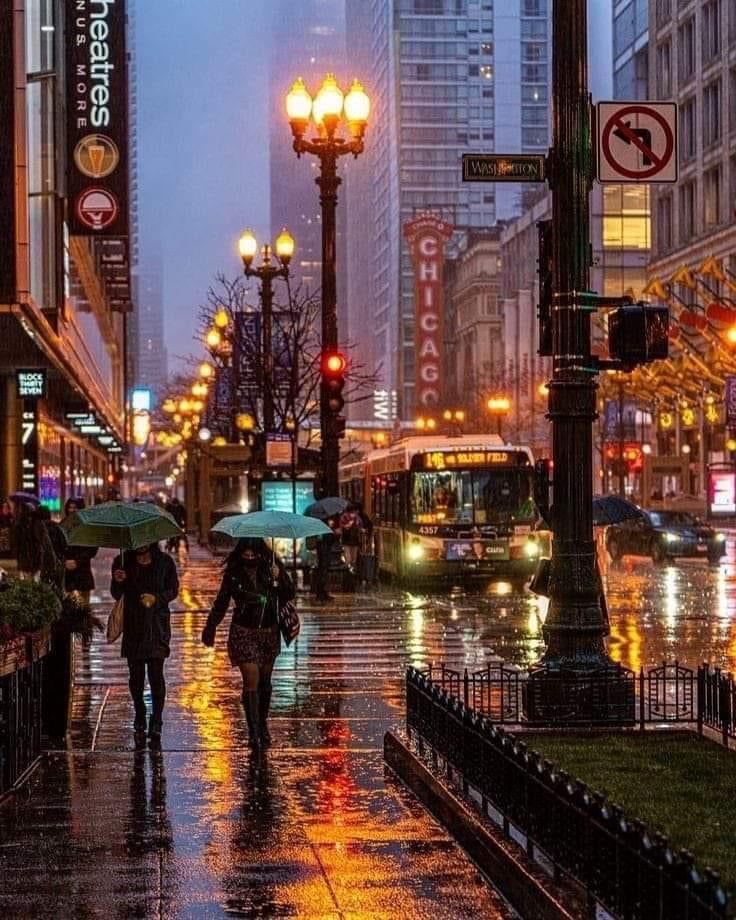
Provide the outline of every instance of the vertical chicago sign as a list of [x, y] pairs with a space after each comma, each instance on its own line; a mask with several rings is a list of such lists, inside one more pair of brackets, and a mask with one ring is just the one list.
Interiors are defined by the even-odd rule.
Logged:
[[404, 235], [409, 242], [415, 276], [415, 404], [418, 409], [437, 407], [442, 400], [443, 368], [442, 364], [444, 308], [443, 269], [446, 243], [452, 235], [454, 228], [432, 213], [426, 212], [404, 224]]
[[128, 129], [126, 39], [126, 0], [66, 0], [67, 102], [68, 222], [72, 235], [128, 236]]

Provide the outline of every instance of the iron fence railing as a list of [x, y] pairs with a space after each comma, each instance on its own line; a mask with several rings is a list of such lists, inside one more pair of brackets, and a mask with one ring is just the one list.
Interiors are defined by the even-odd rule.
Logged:
[[[675, 850], [665, 836], [652, 833], [640, 822], [630, 819], [606, 798], [562, 771], [468, 706], [450, 688], [471, 692], [473, 676], [441, 668], [428, 673], [410, 669], [407, 675], [407, 724], [410, 736], [427, 745], [454, 771], [501, 815], [504, 831], [518, 841], [525, 841], [530, 855], [539, 850], [562, 873], [577, 881], [611, 914], [623, 920], [712, 920], [729, 916], [729, 898], [715, 872], [697, 868], [690, 853]], [[673, 682], [678, 673], [670, 667], [661, 672], [644, 675], [644, 688], [651, 691], [655, 711], [666, 714], [666, 721], [680, 720], [688, 705]]]
[[10, 674], [0, 677], [0, 797], [7, 793], [41, 753], [41, 693], [43, 660], [37, 659]]
[[[732, 676], [704, 665], [694, 670], [675, 661], [635, 672], [619, 665], [603, 670], [592, 678], [588, 673], [576, 678], [566, 672], [557, 693], [549, 690], [549, 670], [539, 667], [528, 672], [502, 661], [495, 661], [476, 671], [452, 669], [443, 664], [430, 666], [421, 672], [438, 687], [460, 701], [468, 708], [500, 725], [571, 725], [580, 724], [639, 725], [642, 729], [651, 724], [685, 723], [713, 729], [726, 745], [736, 738], [736, 682]], [[538, 689], [544, 683], [544, 700]]]

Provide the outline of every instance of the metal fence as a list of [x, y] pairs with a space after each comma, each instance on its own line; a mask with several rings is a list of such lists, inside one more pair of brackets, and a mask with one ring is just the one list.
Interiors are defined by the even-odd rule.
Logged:
[[[650, 724], [683, 723], [712, 728], [726, 745], [736, 738], [736, 682], [732, 676], [704, 665], [695, 670], [674, 661], [636, 672], [619, 665], [604, 670], [593, 677], [586, 673], [576, 678], [567, 671], [557, 694], [549, 692], [549, 679], [555, 672], [540, 667], [528, 672], [498, 660], [477, 671], [460, 671], [443, 665], [433, 665], [421, 672], [439, 688], [462, 702], [464, 706], [500, 725], [572, 725], [589, 724], [616, 725], [638, 725], [643, 729]], [[544, 701], [540, 699], [539, 686], [546, 685]]]
[[8, 675], [0, 677], [0, 798], [9, 791], [22, 775], [33, 763], [41, 752], [41, 712], [42, 660], [37, 659]]
[[[439, 668], [446, 685], [412, 668], [407, 674], [407, 724], [410, 735], [425, 743], [481, 795], [485, 811], [503, 826], [505, 833], [526, 847], [530, 855], [542, 854], [560, 872], [580, 883], [594, 900], [621, 920], [711, 920], [729, 915], [729, 899], [714, 871], [700, 871], [686, 851], [675, 851], [666, 836], [650, 833], [642, 823], [631, 820], [602, 796], [554, 766], [486, 718], [466, 707], [450, 687], [471, 690], [472, 675], [458, 679], [458, 673]], [[678, 708], [672, 709], [668, 681], [675, 679], [671, 668], [667, 673], [651, 674], [651, 689], [655, 705], [678, 719]], [[679, 691], [674, 691], [676, 704]]]

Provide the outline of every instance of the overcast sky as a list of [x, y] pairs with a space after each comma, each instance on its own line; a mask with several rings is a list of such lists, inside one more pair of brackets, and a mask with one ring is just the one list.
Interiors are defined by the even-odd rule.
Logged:
[[[138, 159], [141, 260], [145, 265], [147, 251], [161, 250], [164, 269], [164, 296], [168, 351], [172, 368], [177, 356], [192, 352], [196, 305], [204, 300], [209, 281], [219, 269], [232, 275], [241, 269], [235, 248], [241, 228], [252, 225], [262, 240], [269, 232], [267, 120], [275, 114], [268, 111], [268, 71], [270, 2], [261, 0], [137, 0], [139, 135]], [[611, 0], [590, 0], [591, 88], [596, 99], [610, 96], [611, 48]]]

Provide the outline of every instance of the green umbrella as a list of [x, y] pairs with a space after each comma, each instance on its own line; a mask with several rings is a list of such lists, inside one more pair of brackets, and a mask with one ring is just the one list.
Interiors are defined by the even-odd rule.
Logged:
[[127, 504], [120, 502], [107, 502], [80, 510], [62, 521], [61, 527], [69, 544], [79, 546], [116, 548], [133, 550], [183, 533], [172, 516], [154, 504], [144, 503]]
[[220, 521], [212, 528], [213, 532], [219, 533], [234, 539], [249, 538], [281, 538], [295, 540], [315, 536], [321, 536], [333, 532], [324, 523], [314, 518], [308, 518], [302, 515], [285, 512], [271, 511], [263, 511], [229, 516]]

